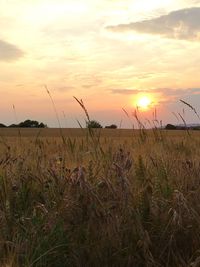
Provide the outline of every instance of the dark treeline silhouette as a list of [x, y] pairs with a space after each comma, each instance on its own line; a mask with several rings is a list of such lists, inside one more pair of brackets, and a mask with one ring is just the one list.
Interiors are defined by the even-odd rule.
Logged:
[[[86, 122], [86, 128], [103, 128], [103, 127], [100, 122], [99, 122], [95, 120], [91, 120], [91, 121]], [[106, 129], [117, 129], [117, 125], [113, 124], [112, 124], [108, 126], [105, 126]]]
[[[48, 126], [42, 122], [37, 122], [39, 121], [33, 120], [28, 119], [24, 121], [19, 123], [20, 124], [14, 124], [8, 125], [8, 126], [2, 123], [0, 123], [0, 128], [47, 128]], [[200, 130], [200, 125], [178, 125], [168, 124], [162, 129], [171, 130]], [[103, 128], [103, 127], [98, 121], [92, 120], [88, 122], [87, 121], [86, 126], [88, 128]], [[117, 129], [117, 125], [113, 124], [107, 126], [105, 126], [105, 129]]]
[[86, 124], [86, 128], [103, 128], [101, 124], [97, 121], [95, 120], [90, 120], [92, 121], [87, 121]]
[[117, 129], [117, 125], [113, 124], [112, 124], [108, 126], [105, 126], [106, 129]]
[[200, 125], [179, 125], [167, 124], [165, 127], [166, 130], [200, 130]]
[[39, 122], [35, 120], [30, 120], [28, 119], [24, 121], [19, 123], [20, 124], [12, 124], [8, 126], [4, 125], [5, 124], [0, 123], [0, 128], [47, 128], [47, 125], [42, 122]]

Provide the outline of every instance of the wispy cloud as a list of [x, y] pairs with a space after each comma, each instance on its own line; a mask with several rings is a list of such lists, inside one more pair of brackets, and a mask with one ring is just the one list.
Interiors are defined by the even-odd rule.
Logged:
[[200, 40], [200, 7], [195, 7], [191, 8], [183, 9], [174, 11], [166, 15], [163, 15], [159, 17], [151, 19], [136, 22], [125, 24], [121, 24], [114, 26], [108, 26], [107, 29], [114, 31], [120, 32], [127, 31], [135, 31], [140, 33], [153, 34], [160, 35], [167, 38], [177, 39], [190, 40]]
[[161, 94], [164, 96], [175, 96], [180, 97], [184, 95], [196, 94], [200, 94], [200, 88], [184, 88], [180, 89], [166, 88], [157, 88], [155, 89], [140, 89], [142, 90], [136, 89], [113, 89], [112, 88], [111, 93], [115, 94], [128, 95], [132, 95], [142, 93], [160, 94]]
[[59, 86], [61, 87], [57, 87], [56, 86], [55, 91], [57, 91], [61, 93], [68, 92], [76, 88], [73, 86]]
[[24, 53], [23, 51], [16, 46], [14, 45], [9, 43], [2, 40], [0, 40], [0, 61], [4, 61], [8, 62], [10, 61], [14, 61], [22, 57], [23, 57]]
[[149, 91], [147, 90], [131, 89], [113, 89], [112, 88], [111, 93], [115, 94], [128, 95], [132, 95], [141, 93], [145, 93]]

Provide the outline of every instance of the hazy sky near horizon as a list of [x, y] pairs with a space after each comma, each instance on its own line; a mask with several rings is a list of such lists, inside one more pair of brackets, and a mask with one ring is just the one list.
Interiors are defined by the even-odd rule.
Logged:
[[77, 126], [76, 119], [82, 120], [85, 116], [72, 96], [83, 100], [92, 118], [99, 120], [104, 125], [112, 123], [119, 124], [122, 118], [124, 127], [130, 126], [122, 108], [131, 113], [134, 109], [136, 100], [141, 95], [148, 94], [153, 100], [151, 109], [140, 114], [144, 118], [153, 119], [152, 114], [155, 107], [160, 120], [179, 123], [173, 113], [182, 113], [188, 122], [197, 121], [195, 116], [189, 108], [180, 103], [179, 99], [183, 99], [193, 105], [199, 111], [200, 101], [200, 1], [190, 0], [85, 0], [0, 0], [0, 90], [1, 94], [0, 103], [1, 108], [0, 121], [6, 123], [12, 123], [15, 119], [12, 108], [14, 103], [19, 122], [27, 118], [40, 120], [51, 126], [57, 126], [55, 116], [51, 102], [44, 85], [50, 90], [58, 111], [63, 126], [72, 127]]

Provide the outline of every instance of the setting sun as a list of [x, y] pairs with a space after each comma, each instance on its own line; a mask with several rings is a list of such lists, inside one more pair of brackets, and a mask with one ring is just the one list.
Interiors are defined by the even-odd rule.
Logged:
[[139, 98], [137, 102], [137, 105], [139, 108], [146, 109], [149, 107], [152, 102], [150, 98], [151, 97], [145, 96], [143, 96]]

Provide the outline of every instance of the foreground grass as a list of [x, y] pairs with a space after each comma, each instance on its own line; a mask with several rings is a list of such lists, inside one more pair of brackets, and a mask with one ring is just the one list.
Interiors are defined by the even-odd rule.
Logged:
[[103, 266], [107, 267], [114, 266], [168, 266], [172, 267], [199, 266], [200, 262], [200, 181], [199, 177], [200, 169], [200, 142], [197, 133], [193, 133], [189, 136], [184, 132], [179, 133], [159, 132], [145, 132], [137, 134], [132, 133], [126, 138], [116, 130], [114, 135], [110, 138], [101, 133], [84, 134], [76, 138], [71, 137], [59, 138], [42, 138], [38, 137], [20, 138], [16, 137], [10, 138], [2, 137], [0, 150], [0, 265], [10, 267], [32, 266], [36, 267], [43, 266], [54, 267], [75, 266]]

